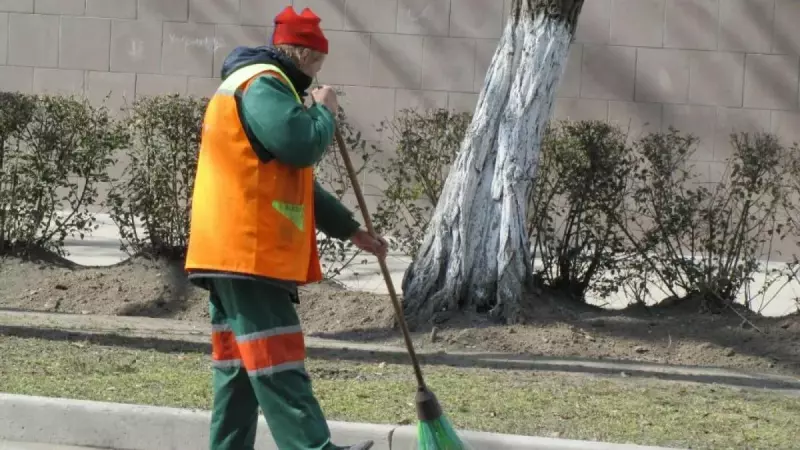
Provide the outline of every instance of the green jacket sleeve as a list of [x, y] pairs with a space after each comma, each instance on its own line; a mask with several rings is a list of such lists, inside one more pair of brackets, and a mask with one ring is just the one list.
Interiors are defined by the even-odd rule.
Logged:
[[334, 238], [343, 240], [348, 239], [359, 229], [360, 225], [353, 217], [353, 213], [336, 198], [327, 191], [315, 180], [314, 191], [314, 198], [316, 225], [317, 229], [329, 236]]
[[268, 75], [262, 75], [254, 80], [243, 95], [242, 104], [243, 120], [261, 144], [280, 162], [296, 167], [311, 167], [321, 159], [333, 140], [335, 125], [335, 117], [325, 106], [317, 104], [307, 108], [299, 103], [290, 87], [275, 77]]

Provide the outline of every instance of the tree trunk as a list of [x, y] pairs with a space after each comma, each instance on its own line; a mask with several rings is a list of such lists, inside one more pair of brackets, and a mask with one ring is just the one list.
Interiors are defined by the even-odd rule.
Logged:
[[493, 317], [511, 322], [521, 321], [521, 306], [526, 294], [531, 268], [525, 222], [528, 201], [539, 158], [540, 146], [550, 116], [556, 93], [567, 59], [583, 0], [514, 0], [506, 27], [487, 73], [473, 118], [456, 160], [449, 174], [417, 257], [406, 272], [403, 282], [405, 313], [412, 324], [423, 323], [444, 312], [465, 309], [489, 313]]

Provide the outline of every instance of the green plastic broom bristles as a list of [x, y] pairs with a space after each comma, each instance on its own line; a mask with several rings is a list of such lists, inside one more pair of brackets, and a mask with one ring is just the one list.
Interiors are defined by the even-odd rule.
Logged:
[[439, 419], [428, 421], [418, 421], [418, 450], [468, 450], [471, 448], [463, 442], [446, 416], [442, 415]]

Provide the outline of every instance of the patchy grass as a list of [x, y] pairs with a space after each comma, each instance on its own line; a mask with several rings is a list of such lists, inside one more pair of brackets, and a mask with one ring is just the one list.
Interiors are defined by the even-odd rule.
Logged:
[[[800, 398], [764, 392], [673, 382], [599, 378], [574, 375], [436, 367], [427, 369], [427, 378], [457, 427], [484, 431], [669, 446], [713, 449], [734, 448], [783, 449], [797, 448], [797, 430], [800, 425]], [[170, 353], [97, 345], [82, 341], [54, 341], [43, 339], [0, 336], [0, 392], [179, 407], [209, 408], [211, 403], [209, 358], [201, 353]], [[309, 366], [316, 391], [330, 419], [379, 423], [405, 424], [414, 422], [413, 377], [407, 366], [367, 363], [355, 364], [333, 361], [311, 360]]]

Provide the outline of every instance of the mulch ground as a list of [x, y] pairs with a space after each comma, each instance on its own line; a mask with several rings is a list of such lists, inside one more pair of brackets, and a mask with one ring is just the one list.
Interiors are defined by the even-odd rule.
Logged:
[[[746, 320], [735, 314], [702, 315], [681, 309], [606, 311], [538, 307], [536, 317], [524, 325], [500, 326], [479, 315], [461, 314], [440, 325], [417, 330], [415, 336], [416, 346], [429, 349], [475, 350], [532, 354], [542, 356], [608, 359], [733, 368], [800, 376], [800, 315], [772, 318], [749, 315]], [[206, 322], [208, 318], [206, 293], [188, 283], [181, 267], [172, 263], [135, 258], [114, 266], [99, 268], [78, 267], [55, 259], [45, 262], [31, 262], [13, 258], [0, 259], [0, 308], [83, 314], [137, 316]], [[393, 311], [387, 296], [348, 291], [332, 283], [325, 282], [302, 288], [298, 309], [307, 335], [336, 339], [402, 345], [401, 335], [393, 328]]]

